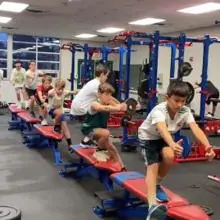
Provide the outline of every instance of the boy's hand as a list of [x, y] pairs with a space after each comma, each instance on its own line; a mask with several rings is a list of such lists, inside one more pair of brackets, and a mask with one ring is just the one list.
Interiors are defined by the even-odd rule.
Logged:
[[212, 161], [216, 155], [212, 148], [213, 147], [209, 148], [208, 149], [206, 152], [205, 157], [209, 160], [207, 161]]
[[120, 111], [127, 111], [127, 104], [126, 103], [122, 103], [118, 105], [120, 105]]
[[171, 146], [171, 147], [174, 151], [175, 154], [179, 156], [182, 155], [183, 149], [183, 147], [181, 145], [183, 141], [182, 139], [178, 141]]

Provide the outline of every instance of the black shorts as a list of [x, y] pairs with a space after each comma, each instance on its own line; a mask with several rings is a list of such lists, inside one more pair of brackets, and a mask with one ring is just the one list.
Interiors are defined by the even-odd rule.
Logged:
[[215, 107], [216, 105], [217, 107], [218, 101], [213, 101], [211, 100], [212, 98], [219, 99], [219, 92], [214, 94], [213, 94], [208, 97], [206, 101], [206, 104], [209, 105], [210, 105], [211, 101]]
[[29, 98], [32, 96], [34, 96], [36, 93], [36, 89], [32, 90], [32, 89], [25, 88], [27, 94]]
[[162, 157], [162, 149], [167, 146], [166, 142], [162, 139], [157, 139], [159, 140], [139, 140], [141, 146], [143, 151], [142, 151], [144, 155], [145, 163], [146, 167], [147, 165], [151, 165], [155, 163], [159, 163], [162, 162], [163, 158]]

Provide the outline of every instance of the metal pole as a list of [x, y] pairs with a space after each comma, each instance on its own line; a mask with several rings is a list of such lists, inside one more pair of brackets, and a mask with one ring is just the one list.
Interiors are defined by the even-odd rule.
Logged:
[[207, 86], [208, 72], [208, 65], [209, 51], [209, 47], [211, 44], [211, 40], [209, 35], [206, 35], [204, 39], [203, 46], [203, 62], [201, 78], [201, 90], [200, 107], [200, 119], [203, 123], [205, 120], [205, 110], [206, 94], [204, 94], [204, 90], [205, 91]]
[[[150, 72], [149, 86], [150, 92], [152, 92], [156, 91], [157, 87], [157, 80], [158, 64], [158, 60], [159, 46], [160, 36], [159, 31], [158, 31], [154, 33], [153, 38], [152, 46], [150, 56], [150, 61], [151, 65]], [[156, 106], [157, 102], [157, 95], [155, 92], [150, 99], [150, 101], [148, 107], [148, 112], [149, 112]]]
[[[88, 44], [85, 44], [84, 47], [84, 67], [83, 76], [83, 80], [87, 81], [85, 80], [87, 79], [85, 79], [89, 70], [88, 69], [88, 55], [89, 49]], [[82, 76], [80, 76], [81, 78], [82, 80]]]
[[171, 79], [175, 77], [175, 68], [176, 54], [176, 44], [172, 44], [170, 45], [171, 49], [171, 57], [170, 72], [170, 77]]
[[108, 60], [108, 49], [104, 46], [101, 48], [102, 58], [103, 63], [105, 63], [106, 64]]
[[130, 80], [130, 70], [131, 54], [131, 46], [132, 46], [131, 42], [132, 40], [130, 36], [127, 41], [127, 46], [126, 61], [126, 80], [125, 95], [125, 99], [128, 99], [129, 98], [129, 94]]
[[123, 71], [123, 61], [125, 49], [122, 47], [120, 47], [119, 50], [119, 75], [118, 90], [118, 95], [117, 93], [118, 100], [122, 100], [122, 82], [124, 82]]
[[[72, 51], [72, 61], [71, 74], [70, 79], [71, 87], [71, 91], [75, 90], [74, 89], [74, 85], [75, 73], [75, 48], [72, 48], [71, 53]], [[73, 95], [71, 95], [71, 99], [73, 99]]]
[[[184, 33], [181, 33], [180, 37], [179, 38], [179, 46], [178, 50], [179, 49], [178, 64], [178, 68], [180, 68], [180, 67], [184, 62], [184, 55], [185, 49], [186, 37]], [[179, 77], [179, 72], [178, 74], [178, 79]]]

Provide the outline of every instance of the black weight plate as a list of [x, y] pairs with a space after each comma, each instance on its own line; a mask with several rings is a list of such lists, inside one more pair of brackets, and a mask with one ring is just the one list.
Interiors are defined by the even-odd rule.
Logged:
[[132, 114], [136, 113], [136, 108], [137, 104], [138, 104], [136, 100], [132, 98], [130, 98], [126, 100], [127, 107], [127, 111], [129, 115], [134, 115]]
[[14, 207], [6, 206], [0, 206], [0, 220], [21, 220], [21, 211]]
[[195, 91], [193, 85], [191, 83], [187, 82], [186, 82], [189, 87], [190, 91], [188, 96], [186, 102], [187, 105], [191, 103], [195, 95]]
[[181, 66], [180, 64], [179, 71], [179, 76], [182, 77], [189, 76], [193, 69], [190, 63], [188, 62], [184, 62]]

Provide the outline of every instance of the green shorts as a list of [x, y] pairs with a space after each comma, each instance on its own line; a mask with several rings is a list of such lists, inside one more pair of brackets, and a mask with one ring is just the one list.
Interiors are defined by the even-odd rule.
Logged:
[[163, 160], [161, 152], [164, 147], [168, 145], [166, 143], [163, 139], [160, 139], [156, 140], [139, 140], [140, 144], [140, 145], [142, 148], [142, 152], [144, 156], [145, 161], [145, 165], [151, 165], [155, 163], [159, 163]]

